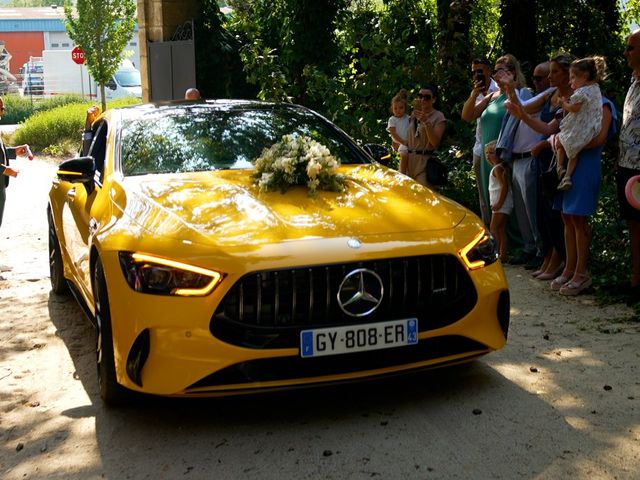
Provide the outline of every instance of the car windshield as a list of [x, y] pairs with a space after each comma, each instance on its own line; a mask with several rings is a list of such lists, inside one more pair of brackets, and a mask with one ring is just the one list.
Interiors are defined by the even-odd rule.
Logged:
[[141, 76], [139, 71], [135, 70], [123, 70], [115, 73], [116, 82], [123, 87], [137, 87], [141, 85]]
[[326, 147], [342, 164], [364, 163], [368, 161], [345, 135], [325, 120], [304, 108], [281, 105], [233, 105], [221, 108], [203, 104], [188, 106], [179, 106], [152, 112], [144, 112], [139, 116], [123, 121], [121, 144], [122, 169], [125, 175], [203, 171], [223, 169], [253, 169], [253, 161], [259, 157], [263, 150], [282, 140], [283, 136], [288, 134], [309, 136]]

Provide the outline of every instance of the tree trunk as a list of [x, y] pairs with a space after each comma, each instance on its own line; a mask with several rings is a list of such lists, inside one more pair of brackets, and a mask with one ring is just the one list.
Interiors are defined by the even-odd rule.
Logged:
[[471, 85], [469, 78], [469, 68], [471, 61], [468, 45], [473, 0], [437, 0], [438, 12], [438, 27], [439, 32], [437, 56], [439, 67], [436, 71], [438, 76], [437, 80], [440, 86], [447, 86], [440, 91], [440, 103], [453, 107], [455, 103], [467, 98]]
[[105, 112], [107, 108], [106, 104], [105, 87], [103, 84], [100, 84], [101, 104], [102, 108], [102, 112]]
[[503, 36], [502, 44], [503, 46], [503, 53], [511, 53], [519, 60], [525, 73], [532, 71], [536, 64], [542, 60], [538, 57], [537, 40], [536, 0], [502, 0], [502, 8], [499, 22]]

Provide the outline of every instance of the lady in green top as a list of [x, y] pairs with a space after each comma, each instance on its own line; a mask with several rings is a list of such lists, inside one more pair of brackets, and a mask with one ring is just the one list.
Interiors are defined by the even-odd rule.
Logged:
[[484, 192], [486, 198], [488, 198], [488, 185], [491, 166], [485, 158], [484, 145], [498, 138], [504, 116], [506, 111], [505, 104], [507, 97], [505, 86], [513, 82], [517, 89], [524, 88], [526, 84], [524, 76], [521, 71], [519, 62], [512, 54], [506, 54], [498, 59], [495, 64], [493, 79], [499, 85], [499, 90], [484, 97], [480, 102], [476, 103], [477, 98], [483, 87], [482, 82], [475, 82], [474, 87], [464, 105], [461, 116], [466, 121], [471, 121], [480, 117], [479, 125], [481, 136], [482, 148], [480, 168], [481, 178], [479, 182]]

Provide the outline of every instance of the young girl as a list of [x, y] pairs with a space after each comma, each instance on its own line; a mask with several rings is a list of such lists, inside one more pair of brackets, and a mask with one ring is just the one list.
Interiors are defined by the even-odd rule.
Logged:
[[552, 143], [555, 147], [558, 165], [558, 172], [560, 176], [564, 175], [558, 187], [559, 190], [569, 190], [572, 186], [571, 177], [576, 167], [577, 157], [581, 150], [600, 132], [602, 121], [602, 97], [598, 83], [605, 75], [606, 65], [603, 57], [594, 57], [596, 56], [573, 61], [570, 68], [570, 85], [574, 91], [569, 100], [562, 99], [562, 109], [566, 113], [560, 124], [560, 131], [555, 137]]
[[510, 171], [508, 166], [503, 163], [495, 154], [496, 144], [496, 140], [485, 144], [485, 157], [492, 167], [489, 176], [489, 200], [492, 212], [490, 226], [490, 230], [494, 235], [498, 244], [498, 248], [500, 257], [503, 261], [506, 259], [507, 243], [506, 225], [510, 214], [514, 207], [513, 196], [510, 186]]
[[400, 158], [400, 172], [406, 174], [407, 170], [408, 155], [407, 142], [409, 127], [410, 117], [407, 112], [408, 108], [408, 92], [404, 89], [402, 89], [392, 98], [390, 110], [393, 115], [389, 118], [387, 130], [391, 134], [393, 148], [399, 152]]

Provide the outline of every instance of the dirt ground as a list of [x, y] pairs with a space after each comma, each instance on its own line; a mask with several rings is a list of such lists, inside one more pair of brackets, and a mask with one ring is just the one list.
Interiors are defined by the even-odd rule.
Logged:
[[10, 183], [5, 217], [0, 232], [0, 263], [14, 266], [0, 283], [0, 479], [186, 478], [286, 478], [372, 478], [461, 479], [517, 478], [640, 479], [640, 324], [625, 305], [599, 307], [589, 293], [572, 299], [558, 296], [520, 267], [506, 266], [512, 295], [511, 326], [508, 346], [466, 367], [348, 386], [227, 399], [187, 401], [155, 398], [120, 410], [105, 409], [97, 394], [92, 329], [73, 299], [50, 294], [47, 260], [46, 197], [54, 169], [53, 161], [16, 161], [22, 174]]

